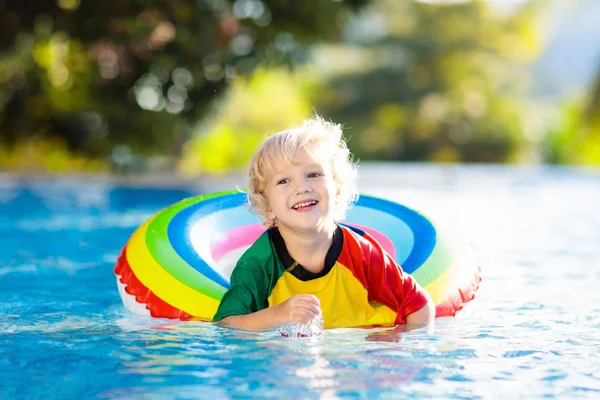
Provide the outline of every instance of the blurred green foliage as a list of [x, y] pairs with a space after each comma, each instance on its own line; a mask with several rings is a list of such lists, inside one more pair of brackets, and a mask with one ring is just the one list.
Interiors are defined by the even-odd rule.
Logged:
[[527, 65], [536, 58], [542, 47], [536, 30], [539, 2], [533, 2], [509, 17], [500, 18], [486, 2], [469, 2], [451, 5], [382, 0], [365, 9], [362, 17], [380, 21], [380, 34], [373, 38], [357, 38], [356, 42], [345, 46], [346, 54], [360, 53], [355, 69], [334, 73], [328, 79], [329, 96], [316, 107], [324, 114], [341, 121], [351, 128], [353, 148], [362, 159], [415, 160], [428, 160], [448, 162], [500, 162], [521, 161], [519, 150], [527, 144], [523, 111], [527, 104]]
[[[258, 65], [294, 65], [302, 56], [302, 44], [318, 40], [333, 40], [339, 36], [341, 21], [336, 15], [348, 6], [358, 6], [363, 0], [330, 1], [248, 0], [117, 0], [87, 1], [73, 0], [19, 1], [0, 0], [0, 118], [1, 146], [4, 152], [16, 152], [22, 143], [57, 143], [57, 150], [100, 161], [112, 156], [114, 149], [119, 149], [116, 160], [125, 160], [123, 148], [128, 148], [132, 154], [165, 154], [176, 158], [197, 121], [204, 117], [214, 100], [220, 97], [229, 83], [240, 77], [249, 76]], [[5, 161], [0, 161], [0, 166], [11, 166]]]
[[558, 121], [551, 131], [547, 141], [548, 151], [548, 161], [561, 164], [600, 165], [600, 70], [588, 97], [566, 101], [561, 107]]
[[[274, 133], [298, 124], [304, 119], [310, 117], [312, 112], [310, 98], [310, 94], [318, 91], [319, 82], [316, 75], [305, 69], [292, 74], [288, 70], [281, 69], [259, 70], [249, 79], [240, 79], [233, 83], [223, 104], [219, 106], [217, 111], [199, 127], [194, 138], [185, 145], [179, 165], [180, 172], [189, 176], [200, 172], [218, 174], [245, 167], [253, 153], [267, 133]], [[270, 132], [264, 132], [267, 126]]]
[[165, 169], [188, 175], [203, 173], [218, 174], [243, 167], [265, 134], [287, 128], [316, 113], [344, 125], [351, 149], [361, 159], [460, 162], [542, 162], [600, 164], [600, 74], [589, 96], [567, 99], [559, 109], [528, 97], [530, 67], [544, 47], [539, 18], [546, 2], [534, 0], [510, 14], [500, 14], [487, 2], [479, 0], [439, 4], [429, 2], [385, 0], [309, 1], [269, 0], [107, 0], [102, 2], [71, 0], [31, 2], [0, 0], [0, 168], [34, 170], [106, 170], [121, 171]]

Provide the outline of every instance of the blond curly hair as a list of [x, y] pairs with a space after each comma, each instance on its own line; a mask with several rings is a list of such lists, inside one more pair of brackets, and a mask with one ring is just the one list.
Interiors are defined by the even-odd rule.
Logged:
[[267, 200], [264, 192], [268, 174], [274, 170], [273, 165], [278, 162], [291, 163], [296, 152], [308, 145], [313, 149], [312, 153], [316, 153], [328, 157], [337, 192], [334, 204], [334, 220], [344, 220], [347, 211], [356, 201], [358, 197], [357, 184], [357, 166], [354, 162], [351, 154], [342, 136], [342, 129], [340, 125], [325, 121], [319, 115], [305, 121], [298, 127], [280, 132], [265, 138], [251, 159], [248, 170], [248, 180], [247, 199], [251, 211], [261, 217], [265, 226], [269, 228], [275, 227], [277, 223], [276, 218], [269, 218]]

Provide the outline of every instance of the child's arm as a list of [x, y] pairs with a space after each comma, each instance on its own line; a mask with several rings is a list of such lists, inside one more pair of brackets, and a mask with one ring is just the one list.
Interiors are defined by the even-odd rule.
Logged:
[[363, 236], [368, 239], [372, 246], [363, 255], [366, 266], [367, 279], [369, 283], [369, 298], [384, 304], [397, 312], [396, 324], [407, 324], [407, 330], [427, 325], [433, 322], [435, 317], [435, 306], [427, 293], [409, 274], [405, 273], [402, 269], [382, 247], [377, 241], [368, 235]]
[[218, 322], [219, 325], [252, 331], [265, 331], [277, 328], [281, 326], [294, 323], [299, 324], [309, 324], [315, 318], [321, 314], [320, 304], [318, 298], [313, 295], [305, 294], [295, 296], [276, 306], [266, 308], [249, 314], [241, 315], [232, 315], [224, 318]]
[[410, 314], [406, 315], [406, 319], [407, 329], [416, 328], [431, 324], [434, 320], [436, 312], [435, 305], [427, 293], [426, 295], [428, 300], [425, 306], [418, 310]]
[[247, 260], [239, 260], [233, 271], [230, 279], [231, 287], [224, 295], [213, 319], [219, 325], [254, 331], [263, 331], [272, 329], [291, 323], [310, 323], [317, 316], [321, 314], [319, 299], [312, 295], [297, 295], [274, 307], [268, 307], [269, 283], [271, 279], [268, 270], [264, 269], [263, 264], [251, 258]]

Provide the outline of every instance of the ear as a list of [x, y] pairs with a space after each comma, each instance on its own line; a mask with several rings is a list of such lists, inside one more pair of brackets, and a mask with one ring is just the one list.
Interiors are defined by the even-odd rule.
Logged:
[[335, 194], [336, 200], [338, 199], [341, 193], [341, 186], [337, 183], [339, 182], [334, 181], [335, 189]]
[[275, 214], [273, 213], [271, 208], [270, 208], [267, 203], [267, 209], [266, 207], [267, 215], [267, 219], [270, 221], [275, 221], [275, 227], [276, 225], [276, 219], [277, 221]]

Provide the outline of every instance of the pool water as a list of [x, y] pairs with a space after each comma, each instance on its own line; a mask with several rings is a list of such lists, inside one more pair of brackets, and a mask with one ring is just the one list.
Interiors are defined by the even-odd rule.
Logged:
[[121, 248], [134, 229], [159, 210], [187, 196], [231, 188], [228, 183], [151, 189], [98, 180], [68, 178], [24, 180], [0, 174], [0, 398], [96, 398], [119, 399], [144, 398], [370, 398], [510, 399], [521, 398], [600, 398], [600, 171], [543, 167], [455, 166], [372, 164], [361, 167], [361, 191], [400, 202], [421, 210], [470, 242], [478, 253], [483, 270], [483, 281], [475, 299], [460, 317], [437, 320], [434, 328], [401, 333], [388, 330], [341, 329], [325, 331], [319, 336], [292, 340], [275, 333], [250, 333], [219, 328], [206, 323], [170, 321], [132, 315], [121, 305], [112, 270]]

